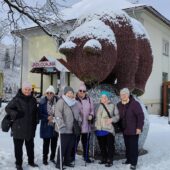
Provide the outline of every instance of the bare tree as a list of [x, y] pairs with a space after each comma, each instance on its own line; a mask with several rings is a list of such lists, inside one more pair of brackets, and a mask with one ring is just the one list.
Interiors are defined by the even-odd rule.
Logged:
[[11, 64], [10, 58], [9, 49], [6, 49], [5, 55], [4, 58], [5, 65], [4, 66], [5, 69], [9, 69], [10, 67], [10, 62]]
[[9, 29], [8, 30], [7, 22], [5, 20], [1, 21], [0, 19], [0, 43], [3, 38], [7, 33]]
[[[60, 12], [60, 8], [64, 8], [67, 6], [64, 6], [58, 3], [57, 4], [58, 0], [44, 0], [44, 4], [42, 4], [42, 1], [38, 0], [34, 0], [34, 5], [29, 2], [31, 1], [27, 0], [1, 0], [0, 3], [0, 13], [5, 15], [4, 19], [0, 20], [0, 40], [8, 33], [13, 30], [18, 30], [22, 29], [22, 26], [25, 25], [29, 28], [28, 23], [31, 23], [31, 26], [33, 22], [35, 26], [37, 25], [41, 29], [49, 36], [53, 37], [54, 38], [58, 41], [63, 41], [64, 39], [64, 32], [63, 30], [63, 34], [61, 30], [60, 34], [56, 34], [52, 28], [54, 24], [56, 25], [59, 23], [63, 23], [63, 21]], [[16, 59], [18, 56], [17, 51], [19, 46], [18, 42], [17, 37], [13, 37], [14, 50], [12, 50], [12, 59], [11, 57], [12, 63], [12, 70], [17, 60]], [[60, 0], [61, 3], [62, 0]], [[64, 3], [65, 0], [63, 0]]]
[[[50, 36], [54, 36], [49, 26], [50, 23], [50, 25], [52, 24], [61, 23], [62, 21], [61, 16], [58, 8], [62, 6], [55, 0], [46, 0], [46, 3], [43, 5], [38, 4], [38, 0], [35, 6], [32, 6], [27, 3], [26, 4], [26, 0], [2, 0], [1, 5], [5, 7], [7, 10], [7, 14], [11, 29], [13, 30], [21, 28], [19, 26], [19, 25], [27, 22], [31, 21], [41, 28], [46, 34]], [[61, 38], [60, 35], [54, 35], [59, 37], [56, 38]]]

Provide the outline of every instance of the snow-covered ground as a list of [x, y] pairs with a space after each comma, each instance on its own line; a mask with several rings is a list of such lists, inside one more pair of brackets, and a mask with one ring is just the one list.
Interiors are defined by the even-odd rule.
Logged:
[[[150, 127], [147, 139], [144, 146], [144, 149], [148, 150], [148, 154], [139, 157], [138, 166], [138, 170], [169, 170], [170, 168], [170, 126], [168, 123], [167, 117], [161, 117], [154, 115], [150, 115]], [[14, 161], [15, 163], [13, 148], [13, 142], [11, 136], [10, 138], [10, 133], [3, 133], [0, 129], [0, 169], [3, 170], [15, 170], [15, 166]], [[79, 170], [85, 170], [89, 169], [96, 170], [105, 170], [109, 169], [116, 170], [127, 170], [129, 169], [129, 165], [122, 165], [122, 160], [117, 161], [113, 161], [115, 162], [111, 168], [107, 168], [104, 166], [97, 163], [99, 161], [95, 161], [95, 163], [89, 164], [85, 168], [83, 160], [82, 161], [81, 156], [77, 156], [76, 159], [76, 164], [75, 168], [66, 168], [72, 170], [72, 169]], [[39, 168], [41, 170], [56, 170], [55, 166], [51, 163], [47, 166], [42, 165], [42, 141], [39, 137], [39, 128], [38, 126], [35, 141], [35, 162], [39, 164]], [[32, 168], [27, 165], [27, 157], [25, 151], [25, 146], [24, 148], [24, 159], [23, 166], [24, 170], [33, 170], [39, 169], [37, 168]], [[5, 105], [3, 104], [1, 109], [0, 107], [0, 121], [3, 114]]]

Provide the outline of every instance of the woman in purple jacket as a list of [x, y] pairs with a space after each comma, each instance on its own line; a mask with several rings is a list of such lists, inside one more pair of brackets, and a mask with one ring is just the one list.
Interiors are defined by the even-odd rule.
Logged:
[[76, 96], [76, 100], [78, 101], [78, 105], [81, 111], [82, 117], [82, 130], [81, 134], [77, 139], [77, 146], [80, 139], [81, 137], [81, 140], [83, 148], [83, 156], [84, 160], [88, 163], [91, 163], [91, 160], [89, 158], [89, 142], [91, 130], [91, 125], [94, 115], [94, 109], [93, 102], [91, 98], [87, 96], [86, 91], [86, 86], [83, 84], [81, 84], [79, 88], [78, 92]]
[[120, 116], [120, 119], [122, 122], [123, 133], [126, 150], [126, 162], [125, 160], [124, 164], [131, 164], [130, 167], [131, 170], [135, 170], [136, 168], [138, 157], [138, 144], [139, 134], [141, 134], [144, 123], [144, 114], [142, 109], [139, 103], [131, 96], [130, 97], [130, 93], [129, 89], [125, 88], [124, 88], [120, 90], [120, 97], [121, 101], [117, 104]]

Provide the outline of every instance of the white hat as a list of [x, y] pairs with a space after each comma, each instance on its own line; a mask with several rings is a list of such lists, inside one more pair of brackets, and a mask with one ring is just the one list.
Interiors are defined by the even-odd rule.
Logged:
[[51, 85], [46, 89], [46, 93], [49, 92], [51, 92], [55, 94], [55, 90], [53, 86]]
[[120, 90], [120, 94], [126, 94], [130, 95], [130, 92], [128, 88], [124, 88]]

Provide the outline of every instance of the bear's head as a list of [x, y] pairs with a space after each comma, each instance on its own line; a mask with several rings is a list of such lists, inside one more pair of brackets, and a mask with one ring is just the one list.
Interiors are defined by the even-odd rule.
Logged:
[[59, 48], [59, 51], [66, 56], [66, 58], [67, 62], [62, 59], [58, 60], [65, 66], [81, 80], [85, 82], [86, 84], [90, 85], [94, 83], [99, 83], [106, 79], [114, 67], [116, 62], [117, 56], [116, 49], [117, 47], [114, 33], [113, 32], [110, 28], [110, 27], [100, 20], [96, 19], [82, 24], [73, 31], [66, 40], [66, 42], [62, 44]]

